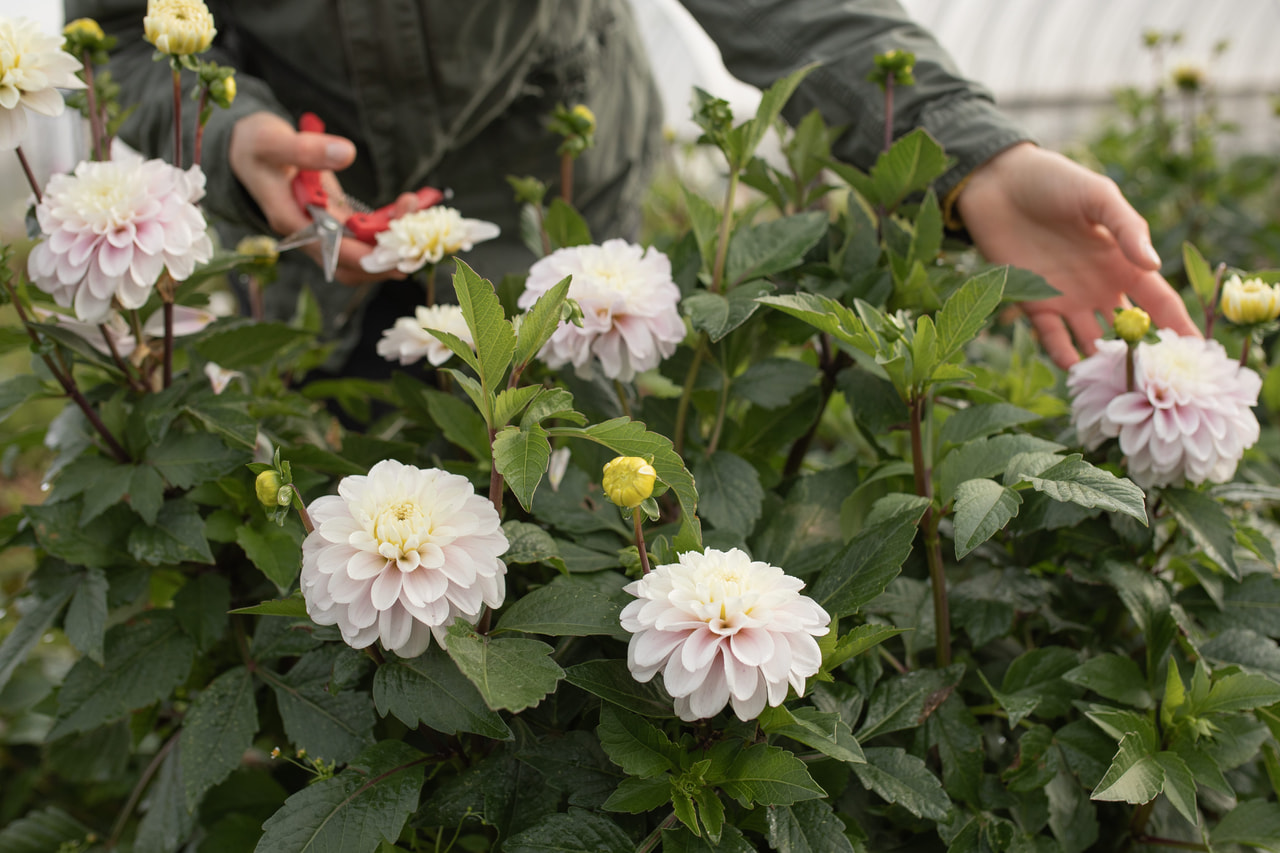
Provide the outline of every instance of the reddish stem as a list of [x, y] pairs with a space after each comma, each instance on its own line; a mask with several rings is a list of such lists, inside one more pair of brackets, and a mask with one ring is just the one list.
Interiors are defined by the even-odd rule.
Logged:
[[894, 87], [895, 77], [891, 71], [885, 79], [885, 120], [883, 150], [887, 152], [891, 148], [894, 134]]
[[202, 142], [206, 124], [204, 117], [205, 110], [207, 106], [208, 96], [208, 86], [202, 88], [200, 98], [198, 103], [197, 124], [194, 138], [193, 153], [193, 165], [200, 165], [202, 156]]
[[99, 112], [96, 99], [93, 68], [89, 51], [85, 50], [82, 54], [82, 61], [86, 86], [86, 100], [91, 132], [94, 158], [100, 162], [104, 159], [102, 117]]
[[180, 169], [183, 168], [183, 155], [181, 113], [181, 73], [179, 69], [175, 68], [172, 74], [173, 86], [174, 143], [173, 165]]
[[642, 569], [642, 574], [647, 575], [651, 570], [650, 562], [647, 553], [647, 549], [642, 529], [641, 510], [638, 506], [633, 509], [633, 515], [635, 534], [635, 538]]
[[574, 173], [574, 157], [567, 152], [561, 155], [560, 169], [561, 173], [561, 198], [568, 204], [572, 204]]
[[20, 145], [15, 148], [16, 153], [29, 184], [34, 192], [37, 204], [42, 203], [42, 194], [38, 183], [27, 159]]

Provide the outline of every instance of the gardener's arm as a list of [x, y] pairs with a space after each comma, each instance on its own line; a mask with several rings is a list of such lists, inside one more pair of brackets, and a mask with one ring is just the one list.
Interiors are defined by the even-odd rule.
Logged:
[[1025, 305], [1049, 356], [1064, 369], [1078, 359], [1071, 337], [1089, 353], [1100, 331], [1094, 311], [1108, 316], [1127, 294], [1149, 311], [1156, 323], [1189, 335], [1198, 333], [1178, 295], [1157, 273], [1159, 265], [1141, 217], [1126, 203], [1114, 183], [1064, 158], [1028, 145], [1029, 135], [996, 108], [988, 91], [961, 76], [951, 57], [892, 0], [864, 0], [838, 3], [831, 0], [682, 0], [721, 48], [727, 66], [738, 78], [761, 87], [813, 61], [822, 63], [803, 82], [783, 113], [793, 122], [816, 107], [828, 123], [849, 126], [833, 148], [834, 155], [866, 169], [883, 147], [884, 101], [879, 87], [867, 81], [876, 55], [894, 49], [914, 52], [916, 85], [895, 89], [895, 135], [919, 126], [928, 130], [957, 162], [936, 185], [949, 213], [959, 213], [979, 249], [992, 261], [1018, 265], [1044, 275], [1064, 296]]

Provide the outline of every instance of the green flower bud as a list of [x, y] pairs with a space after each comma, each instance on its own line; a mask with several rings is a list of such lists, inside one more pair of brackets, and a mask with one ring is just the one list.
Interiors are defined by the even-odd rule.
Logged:
[[280, 494], [283, 490], [283, 485], [279, 473], [274, 470], [266, 470], [258, 474], [255, 481], [255, 494], [262, 505], [269, 508], [273, 508], [280, 505], [278, 501]]
[[1114, 325], [1117, 335], [1126, 342], [1133, 344], [1142, 340], [1150, 330], [1151, 322], [1149, 315], [1142, 308], [1133, 307], [1116, 312]]
[[652, 494], [657, 474], [651, 463], [642, 458], [621, 456], [615, 458], [604, 466], [602, 486], [605, 493], [613, 503], [621, 507], [634, 508], [638, 506]]

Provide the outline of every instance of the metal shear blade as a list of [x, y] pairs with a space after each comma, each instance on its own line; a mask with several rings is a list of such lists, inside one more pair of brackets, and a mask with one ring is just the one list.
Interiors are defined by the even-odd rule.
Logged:
[[312, 219], [311, 224], [278, 242], [278, 251], [283, 251], [318, 242], [320, 247], [322, 266], [326, 282], [332, 282], [335, 276], [341, 241], [344, 235], [343, 225], [324, 208], [309, 205], [305, 208]]

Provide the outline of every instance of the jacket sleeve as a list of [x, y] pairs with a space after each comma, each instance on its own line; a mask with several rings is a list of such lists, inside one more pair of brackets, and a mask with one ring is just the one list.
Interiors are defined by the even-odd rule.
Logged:
[[[147, 156], [173, 159], [173, 100], [172, 75], [168, 61], [154, 61], [155, 48], [143, 38], [143, 21], [147, 6], [146, 0], [66, 0], [66, 19], [85, 17], [96, 19], [107, 34], [119, 38], [108, 68], [121, 89], [122, 108], [136, 107], [120, 129], [120, 139]], [[205, 210], [215, 217], [270, 233], [264, 216], [231, 171], [227, 152], [235, 121], [257, 111], [269, 111], [290, 118], [264, 82], [239, 72], [235, 74], [237, 94], [229, 109], [215, 108], [204, 132], [202, 166], [207, 176]], [[183, 71], [184, 158], [189, 162], [193, 148], [197, 103], [188, 97], [195, 79], [192, 73]], [[200, 57], [235, 68], [236, 58], [225, 49], [221, 32], [210, 50]]]
[[945, 199], [970, 172], [1007, 147], [1031, 137], [1024, 129], [996, 108], [990, 92], [961, 76], [952, 59], [930, 34], [912, 22], [896, 0], [681, 0], [721, 49], [725, 65], [740, 80], [762, 88], [806, 64], [820, 62], [800, 86], [783, 113], [792, 123], [817, 108], [828, 123], [849, 128], [832, 148], [834, 156], [865, 169], [873, 164], [883, 144], [884, 102], [880, 88], [867, 80], [875, 56], [893, 48], [916, 54], [916, 86], [895, 89], [894, 120], [895, 136], [923, 126], [958, 162], [938, 183], [938, 194]]

